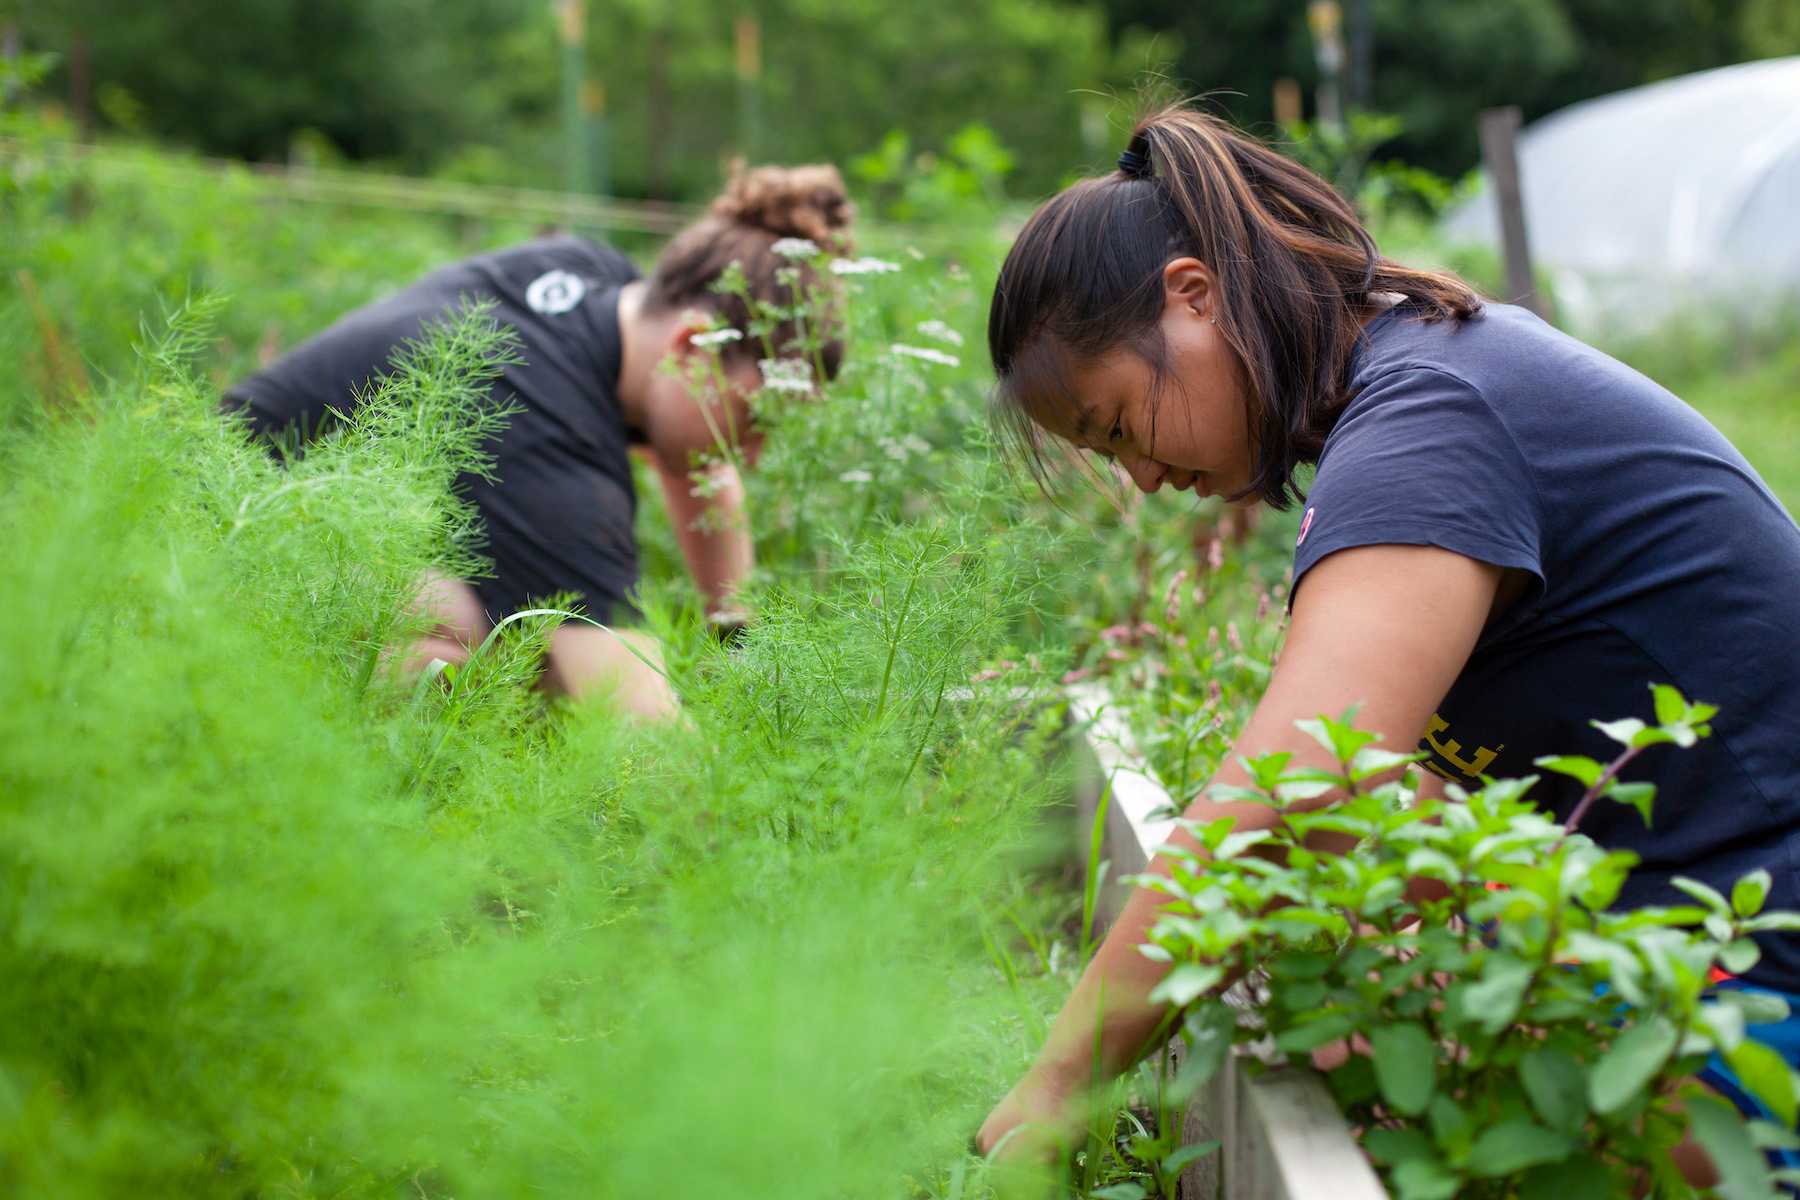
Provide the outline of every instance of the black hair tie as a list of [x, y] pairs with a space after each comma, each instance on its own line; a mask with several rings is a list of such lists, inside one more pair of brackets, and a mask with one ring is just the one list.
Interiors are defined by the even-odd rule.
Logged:
[[1152, 167], [1147, 139], [1144, 135], [1140, 134], [1133, 137], [1127, 148], [1119, 157], [1117, 165], [1120, 172], [1129, 178], [1136, 179], [1152, 179]]

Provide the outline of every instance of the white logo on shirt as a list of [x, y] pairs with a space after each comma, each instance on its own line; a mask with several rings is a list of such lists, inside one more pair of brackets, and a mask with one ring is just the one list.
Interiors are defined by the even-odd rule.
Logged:
[[534, 279], [527, 288], [526, 299], [530, 308], [540, 314], [555, 315], [567, 312], [575, 307], [582, 299], [588, 289], [581, 278], [565, 270], [553, 269]]
[[1303, 544], [1309, 532], [1313, 522], [1316, 510], [1309, 506], [1305, 512], [1300, 526], [1296, 542], [1296, 548]]

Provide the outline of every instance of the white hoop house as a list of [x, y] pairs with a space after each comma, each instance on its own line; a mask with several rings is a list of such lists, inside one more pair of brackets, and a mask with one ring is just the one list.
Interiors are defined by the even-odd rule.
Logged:
[[[1519, 137], [1518, 154], [1528, 239], [1536, 267], [1550, 276], [1562, 317], [1579, 326], [1646, 323], [1683, 304], [1800, 298], [1800, 56], [1752, 62], [1684, 76], [1574, 105], [1532, 124]], [[1442, 229], [1451, 240], [1499, 245], [1498, 222], [1491, 193], [1485, 187], [1449, 215]]]

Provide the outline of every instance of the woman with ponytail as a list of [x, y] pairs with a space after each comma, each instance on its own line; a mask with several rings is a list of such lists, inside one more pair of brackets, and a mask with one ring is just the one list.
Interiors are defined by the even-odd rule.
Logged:
[[[1243, 504], [1301, 505], [1289, 628], [1276, 672], [1214, 782], [1247, 786], [1241, 758], [1287, 750], [1295, 767], [1334, 766], [1294, 722], [1358, 705], [1357, 724], [1429, 755], [1427, 785], [1530, 774], [1540, 754], [1613, 755], [1590, 718], [1652, 717], [1652, 683], [1719, 706], [1711, 737], [1692, 749], [1650, 748], [1633, 762], [1628, 778], [1658, 786], [1653, 827], [1623, 804], [1587, 812], [1581, 831], [1641, 857], [1620, 904], [1682, 904], [1670, 879], [1689, 875], [1722, 890], [1759, 867], [1773, 878], [1770, 908], [1800, 909], [1800, 528], [1736, 449], [1693, 410], [1653, 382], [1514, 306], [1483, 302], [1460, 280], [1385, 260], [1349, 205], [1316, 175], [1211, 117], [1175, 106], [1140, 121], [1115, 172], [1078, 182], [1043, 205], [1019, 234], [996, 283], [989, 324], [997, 425], [1043, 481], [1056, 454], [1085, 450], [1112, 460], [1146, 493], [1168, 486]], [[1156, 892], [1138, 889], [1096, 953], [1026, 1076], [987, 1118], [977, 1141], [984, 1151], [1047, 1156], [1076, 1137], [1096, 1065], [1110, 1078], [1143, 1052], [1163, 1013], [1147, 1000], [1166, 968], [1138, 953], [1160, 905]], [[1742, 984], [1800, 994], [1800, 937], [1769, 934]], [[1269, 826], [1276, 814], [1261, 805], [1213, 802], [1201, 795], [1184, 814], [1200, 824], [1229, 815], [1242, 830]], [[1566, 818], [1582, 790], [1561, 775], [1537, 784], [1538, 802]], [[1730, 1077], [1709, 1072], [1705, 1080], [1736, 1099]], [[1317, 466], [1304, 495], [1295, 472]]]
[[[541, 598], [573, 592], [588, 616], [607, 624], [624, 615], [638, 575], [630, 450], [643, 452], [656, 470], [683, 553], [715, 623], [724, 630], [739, 621], [733, 597], [754, 562], [735, 461], [753, 462], [760, 441], [747, 400], [763, 384], [765, 346], [795, 359], [773, 367], [789, 388], [818, 368], [834, 376], [844, 344], [830, 331], [823, 345], [802, 353], [798, 321], [752, 334], [753, 307], [794, 305], [796, 296], [829, 286], [811, 266], [819, 253], [847, 253], [853, 211], [836, 168], [818, 166], [739, 168], [705, 216], [670, 242], [647, 280], [620, 252], [572, 234], [548, 237], [447, 266], [388, 298], [356, 311], [226, 392], [226, 405], [285, 454], [333, 427], [394, 353], [424, 328], [469, 301], [489, 301], [494, 318], [516, 334], [521, 361], [507, 366], [492, 388], [493, 402], [516, 410], [488, 446], [493, 476], [464, 475], [458, 485], [479, 515], [493, 575], [472, 581], [438, 575], [421, 581], [418, 604], [431, 623], [430, 633], [399, 656], [415, 672], [435, 658], [461, 664], [497, 623]], [[543, 683], [563, 695], [606, 693], [619, 708], [639, 716], [666, 716], [675, 706], [651, 641], [635, 633], [571, 621], [553, 632]], [[702, 456], [724, 457], [696, 484], [693, 463]], [[719, 354], [721, 371], [684, 369], [710, 352]], [[735, 265], [733, 287], [714, 290]], [[719, 446], [722, 429], [738, 444]]]

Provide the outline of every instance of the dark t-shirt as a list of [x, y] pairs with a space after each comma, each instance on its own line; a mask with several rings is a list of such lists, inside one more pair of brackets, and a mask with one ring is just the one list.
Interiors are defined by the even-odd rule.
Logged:
[[474, 582], [491, 619], [497, 620], [557, 591], [577, 592], [589, 611], [604, 620], [622, 607], [639, 571], [632, 527], [636, 501], [628, 455], [631, 435], [616, 400], [622, 347], [617, 312], [620, 288], [639, 276], [633, 264], [619, 252], [573, 235], [560, 235], [478, 256], [440, 269], [400, 292], [358, 309], [226, 392], [227, 405], [244, 410], [254, 428], [270, 436], [310, 440], [329, 430], [371, 378], [385, 371], [396, 349], [467, 300], [492, 300], [494, 319], [517, 332], [522, 363], [507, 367], [492, 389], [490, 401], [520, 408], [484, 449], [494, 459], [494, 481], [467, 474], [456, 483], [480, 514], [494, 575]]
[[[1744, 458], [1699, 414], [1649, 379], [1515, 307], [1495, 304], [1467, 322], [1424, 323], [1403, 306], [1372, 321], [1351, 366], [1351, 401], [1326, 441], [1304, 514], [1295, 562], [1296, 590], [1311, 566], [1333, 551], [1368, 544], [1427, 544], [1531, 575], [1527, 593], [1487, 627], [1420, 743], [1436, 772], [1461, 782], [1534, 773], [1534, 757], [1568, 753], [1609, 761], [1620, 749], [1587, 723], [1631, 716], [1654, 720], [1650, 683], [1671, 683], [1690, 699], [1719, 705], [1713, 736], [1691, 749], [1651, 747], [1623, 775], [1657, 784], [1652, 828], [1628, 807], [1603, 801], [1583, 817], [1582, 830], [1605, 846], [1631, 849], [1643, 857], [1620, 900], [1626, 905], [1688, 902], [1667, 884], [1674, 874], [1698, 878], [1721, 890], [1759, 866], [1774, 878], [1768, 907], [1800, 909], [1800, 529]], [[1749, 978], [1791, 990], [1800, 989], [1800, 936], [1763, 939], [1765, 957]], [[1582, 790], [1574, 780], [1548, 773], [1534, 795], [1565, 817]]]

